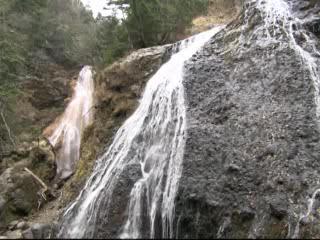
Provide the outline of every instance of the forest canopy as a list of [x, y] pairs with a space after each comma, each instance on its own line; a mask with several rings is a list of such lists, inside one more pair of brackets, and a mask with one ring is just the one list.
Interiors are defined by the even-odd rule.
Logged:
[[129, 50], [164, 44], [176, 41], [179, 34], [183, 33], [184, 29], [190, 24], [193, 17], [205, 11], [207, 6], [207, 0], [186, 1], [182, 0], [113, 0], [108, 3], [115, 5], [123, 11], [127, 18], [120, 20], [115, 16], [102, 17], [100, 14], [95, 20], [91, 12], [78, 0], [0, 0], [0, 18], [1, 22], [0, 31], [0, 49], [1, 53], [0, 60], [0, 77], [2, 82], [18, 78], [26, 70], [39, 59], [39, 51], [49, 56], [58, 63], [67, 66], [74, 66], [78, 64], [96, 64], [101, 65], [110, 64], [116, 59], [124, 55]]

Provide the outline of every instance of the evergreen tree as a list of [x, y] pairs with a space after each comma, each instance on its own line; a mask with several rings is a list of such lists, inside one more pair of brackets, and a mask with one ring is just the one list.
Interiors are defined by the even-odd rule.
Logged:
[[192, 0], [194, 1], [176, 0], [115, 0], [109, 2], [109, 5], [116, 5], [125, 12], [126, 18], [124, 21], [125, 26], [128, 31], [131, 42], [135, 48], [146, 47], [155, 45], [159, 45], [175, 41], [178, 34], [183, 32], [190, 24], [194, 16], [204, 12], [207, 8], [208, 0]]

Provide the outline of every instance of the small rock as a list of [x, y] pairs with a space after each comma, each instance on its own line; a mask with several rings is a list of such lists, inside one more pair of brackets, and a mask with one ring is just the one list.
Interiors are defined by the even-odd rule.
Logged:
[[22, 237], [25, 239], [34, 239], [34, 238], [31, 228], [30, 228], [26, 229], [26, 230], [22, 232]]
[[240, 215], [243, 221], [248, 221], [254, 219], [255, 215], [255, 212], [250, 209], [246, 208], [245, 208], [240, 211]]
[[16, 227], [18, 229], [24, 230], [28, 228], [29, 227], [27, 223], [23, 221], [21, 222], [19, 222]]
[[271, 144], [270, 144], [266, 147], [265, 152], [266, 155], [273, 155], [277, 153], [275, 152], [277, 152], [279, 148], [279, 144], [275, 143]]
[[8, 237], [4, 236], [0, 236], [0, 239], [8, 239]]
[[26, 151], [28, 150], [22, 147], [18, 148], [16, 152], [19, 157], [28, 157], [29, 153], [30, 152]]
[[240, 168], [238, 165], [234, 164], [229, 164], [227, 167], [227, 171], [230, 172], [237, 172], [241, 169]]
[[286, 201], [282, 199], [278, 198], [280, 199], [275, 199], [271, 201], [270, 205], [271, 215], [281, 220], [282, 219], [287, 215], [287, 208]]
[[196, 193], [192, 193], [191, 195], [190, 193], [190, 199], [194, 199], [198, 196], [197, 195]]

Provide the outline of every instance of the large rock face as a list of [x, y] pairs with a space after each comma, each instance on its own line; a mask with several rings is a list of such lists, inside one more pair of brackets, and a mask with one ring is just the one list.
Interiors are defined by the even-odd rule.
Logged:
[[[188, 135], [179, 192], [176, 205], [177, 238], [245, 238], [249, 237], [280, 238], [297, 236], [304, 237], [319, 237], [317, 195], [310, 215], [304, 219], [299, 219], [307, 210], [308, 199], [318, 187], [320, 163], [320, 141], [319, 120], [315, 98], [318, 94], [310, 72], [310, 67], [297, 51], [286, 33], [275, 31], [274, 42], [264, 38], [266, 30], [263, 17], [254, 4], [249, 1], [246, 6], [247, 10], [240, 18], [211, 40], [202, 51], [195, 55], [188, 63], [186, 77], [184, 81], [188, 106], [187, 116], [188, 122]], [[306, 2], [292, 1], [298, 16], [304, 16], [320, 10], [314, 1]], [[318, 41], [310, 30], [306, 31], [311, 40], [303, 39], [297, 30], [295, 39], [304, 50], [311, 41]], [[316, 25], [319, 20], [313, 19], [306, 26]], [[305, 26], [295, 26], [303, 29]], [[313, 49], [306, 49], [312, 53]]]

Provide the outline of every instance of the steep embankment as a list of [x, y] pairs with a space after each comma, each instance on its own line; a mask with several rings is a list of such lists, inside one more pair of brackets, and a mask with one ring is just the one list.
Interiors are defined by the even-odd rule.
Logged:
[[[171, 45], [156, 47], [145, 49], [141, 49], [118, 61], [101, 72], [95, 75], [95, 112], [93, 122], [85, 131], [81, 143], [80, 157], [75, 174], [61, 186], [55, 186], [55, 192], [57, 199], [42, 206], [39, 212], [36, 210], [38, 199], [36, 194], [39, 188], [37, 184], [33, 185], [36, 191], [30, 191], [33, 197], [30, 201], [34, 206], [30, 207], [31, 216], [28, 220], [28, 224], [32, 228], [23, 229], [17, 229], [17, 225], [11, 227], [12, 231], [4, 233], [8, 236], [18, 237], [22, 235], [25, 237], [48, 237], [52, 232], [52, 228], [58, 219], [59, 215], [63, 210], [78, 194], [83, 187], [87, 178], [91, 173], [95, 161], [112, 140], [113, 135], [128, 116], [133, 112], [142, 93], [146, 82], [158, 69], [167, 60], [167, 55], [170, 51]], [[49, 162], [53, 163], [55, 156], [49, 156], [42, 159], [45, 167]], [[35, 173], [43, 179], [47, 177], [47, 172], [42, 172], [36, 171]], [[6, 222], [15, 219], [20, 219], [16, 215], [11, 219], [6, 218]], [[46, 146], [50, 148], [42, 154], [51, 154], [50, 146]], [[50, 186], [52, 183], [52, 179], [45, 182]], [[55, 177], [55, 172], [53, 168], [51, 176]], [[21, 197], [27, 195], [22, 192]], [[29, 176], [32, 183], [32, 177]], [[23, 168], [19, 171], [23, 172]], [[31, 211], [33, 207], [34, 211]]]
[[246, 10], [240, 18], [215, 37], [205, 48], [191, 59], [187, 66], [187, 74], [184, 82], [187, 102], [188, 136], [176, 212], [177, 237], [186, 238], [244, 238], [251, 237], [256, 238], [319, 237], [318, 196], [314, 195], [314, 204], [307, 210], [308, 200], [319, 186], [320, 133], [319, 128], [319, 73], [317, 67], [319, 63], [319, 41], [316, 37], [319, 25], [319, 5], [315, 5], [315, 1], [292, 1], [292, 8], [287, 5], [289, 1], [258, 1], [246, 4]]
[[[45, 184], [50, 185], [55, 176], [55, 155], [50, 146], [40, 135], [42, 130], [63, 111], [71, 91], [70, 83], [74, 74], [74, 70], [67, 70], [60, 66], [52, 62], [42, 59], [42, 64], [45, 69], [40, 69], [31, 76], [26, 76], [19, 87], [20, 91], [15, 95], [12, 96], [6, 106], [12, 111], [5, 111], [4, 116], [14, 140], [15, 146], [10, 146], [10, 141], [2, 144], [0, 154], [0, 198], [1, 202], [0, 207], [0, 231], [5, 231], [10, 223], [9, 228], [14, 229], [13, 225], [17, 225], [12, 221], [20, 220], [37, 211], [38, 208], [43, 206], [45, 201], [39, 193], [43, 187], [30, 174], [25, 171], [25, 167], [29, 169], [41, 179]], [[13, 232], [11, 237], [21, 236]], [[19, 224], [24, 228], [23, 224]]]

